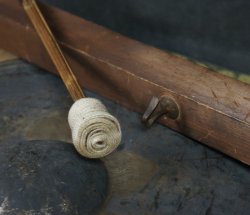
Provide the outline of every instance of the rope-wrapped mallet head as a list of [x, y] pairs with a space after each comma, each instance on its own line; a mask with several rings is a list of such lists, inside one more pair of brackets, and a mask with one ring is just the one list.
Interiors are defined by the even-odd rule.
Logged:
[[113, 116], [108, 113], [105, 107], [99, 100], [92, 98], [82, 98], [74, 103], [69, 112], [68, 119], [69, 124], [72, 132], [73, 143], [78, 152], [82, 155], [89, 158], [98, 158], [103, 157], [109, 154], [115, 150], [121, 141], [121, 130], [120, 125], [117, 119]]
[[91, 98], [84, 98], [85, 96], [59, 46], [44, 18], [35, 0], [23, 0], [23, 6], [42, 41], [48, 53], [51, 58], [71, 96], [75, 102], [69, 111], [68, 120], [72, 133], [73, 143], [80, 154], [89, 158], [100, 158], [109, 154], [117, 148], [121, 141], [121, 131], [119, 123], [117, 119], [108, 113], [104, 105], [99, 100]]

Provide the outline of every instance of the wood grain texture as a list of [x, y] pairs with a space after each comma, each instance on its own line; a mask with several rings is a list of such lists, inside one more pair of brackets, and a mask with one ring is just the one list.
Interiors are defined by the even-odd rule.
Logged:
[[77, 81], [75, 76], [63, 54], [60, 47], [55, 38], [41, 12], [35, 0], [23, 0], [23, 6], [35, 29], [37, 33], [41, 39], [49, 55], [62, 79], [72, 98], [75, 101], [85, 97], [83, 92], [80, 86]]
[[18, 58], [14, 55], [10, 53], [3, 50], [0, 50], [0, 61], [1, 63], [4, 62], [17, 59]]
[[[179, 121], [173, 121], [162, 118], [161, 122], [171, 128], [227, 154], [249, 165], [250, 161], [250, 86], [228, 77], [215, 73], [204, 67], [180, 57], [130, 39], [107, 29], [50, 6], [40, 5], [41, 9], [53, 32], [61, 45], [66, 56], [81, 85], [121, 104], [135, 111], [143, 112], [152, 96], [158, 96], [166, 94], [174, 98], [180, 106], [182, 115]], [[20, 3], [14, 0], [0, 1], [0, 47], [12, 52], [23, 58], [52, 72], [56, 71], [45, 50], [39, 38], [25, 14]]]

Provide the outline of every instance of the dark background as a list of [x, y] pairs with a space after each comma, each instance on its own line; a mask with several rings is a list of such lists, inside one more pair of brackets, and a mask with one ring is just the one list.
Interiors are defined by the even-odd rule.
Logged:
[[178, 53], [196, 59], [200, 61], [207, 62], [241, 72], [250, 74], [250, 0], [124, 0], [61, 0], [43, 0], [43, 2], [56, 6], [89, 20], [135, 39], [160, 48]]

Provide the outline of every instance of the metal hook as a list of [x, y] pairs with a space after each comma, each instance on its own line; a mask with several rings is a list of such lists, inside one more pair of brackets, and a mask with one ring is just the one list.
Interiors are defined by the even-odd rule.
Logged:
[[160, 116], [164, 115], [169, 118], [175, 120], [179, 117], [180, 113], [179, 107], [178, 106], [176, 102], [171, 98], [165, 95], [164, 95], [159, 98], [154, 96], [150, 101], [148, 106], [142, 117], [142, 122], [148, 127], [152, 126], [152, 125]]

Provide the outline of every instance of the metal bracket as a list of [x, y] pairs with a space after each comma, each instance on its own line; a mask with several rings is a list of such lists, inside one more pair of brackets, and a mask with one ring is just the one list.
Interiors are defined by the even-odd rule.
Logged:
[[146, 127], [150, 127], [157, 119], [163, 115], [173, 120], [179, 119], [178, 118], [180, 114], [179, 106], [177, 104], [173, 99], [165, 95], [164, 95], [159, 98], [158, 97], [154, 97], [151, 99], [147, 108], [143, 115], [142, 120]]

